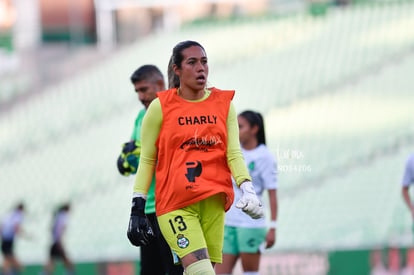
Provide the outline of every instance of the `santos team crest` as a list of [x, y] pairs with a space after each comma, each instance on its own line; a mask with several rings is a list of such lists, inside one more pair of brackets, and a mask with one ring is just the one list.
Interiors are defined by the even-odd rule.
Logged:
[[184, 248], [183, 249], [188, 247], [189, 243], [189, 241], [183, 234], [179, 234], [177, 237], [177, 244], [180, 248]]

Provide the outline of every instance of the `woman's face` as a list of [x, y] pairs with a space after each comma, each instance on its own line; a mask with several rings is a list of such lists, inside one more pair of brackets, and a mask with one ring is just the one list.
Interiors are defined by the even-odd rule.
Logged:
[[251, 127], [248, 121], [244, 117], [239, 115], [238, 117], [239, 133], [239, 138], [241, 145], [246, 144], [251, 141], [251, 140], [256, 138], [257, 129], [256, 128], [258, 127]]
[[203, 49], [197, 46], [192, 46], [182, 51], [183, 59], [181, 66], [181, 70], [174, 66], [175, 73], [179, 75], [181, 84], [195, 91], [203, 90], [205, 87], [207, 82], [208, 72], [207, 56]]

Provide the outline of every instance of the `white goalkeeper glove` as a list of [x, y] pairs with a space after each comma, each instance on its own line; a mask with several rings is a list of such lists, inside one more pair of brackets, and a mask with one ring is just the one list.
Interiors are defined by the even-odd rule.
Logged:
[[262, 217], [263, 217], [264, 213], [262, 205], [256, 194], [251, 181], [246, 181], [240, 185], [240, 189], [242, 190], [242, 196], [240, 200], [236, 203], [236, 207], [240, 209], [254, 219], [258, 219]]

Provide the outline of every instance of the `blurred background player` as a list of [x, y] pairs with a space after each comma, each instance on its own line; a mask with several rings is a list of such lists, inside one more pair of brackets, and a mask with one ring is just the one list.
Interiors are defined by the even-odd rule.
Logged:
[[[153, 65], [144, 65], [133, 72], [130, 78], [135, 90], [138, 95], [139, 101], [146, 107], [139, 112], [135, 122], [135, 126], [131, 137], [131, 141], [124, 144], [122, 152], [118, 159], [118, 168], [120, 173], [125, 176], [135, 173], [139, 163], [140, 150], [141, 130], [142, 121], [146, 111], [151, 102], [156, 98], [156, 93], [165, 90], [165, 84], [163, 76], [159, 69]], [[155, 177], [153, 177], [147, 197], [147, 201], [145, 209], [145, 213], [152, 225], [156, 237], [147, 245], [141, 247], [141, 275], [148, 275], [183, 274], [183, 269], [181, 265], [174, 265], [173, 257], [170, 248], [161, 234], [156, 217], [155, 210]], [[171, 81], [170, 85], [174, 85]]]
[[231, 180], [231, 174], [244, 192], [238, 206], [255, 219], [263, 216], [263, 209], [253, 189], [242, 155], [238, 138], [237, 116], [231, 101], [235, 91], [223, 91], [213, 88], [207, 89], [208, 66], [206, 52], [200, 44], [194, 41], [182, 41], [174, 47], [172, 57], [172, 68], [180, 81], [179, 89], [172, 89], [158, 94], [145, 115], [142, 126], [142, 147], [140, 163], [135, 182], [128, 233], [128, 237], [132, 244], [138, 246], [146, 245], [151, 240], [153, 233], [151, 225], [144, 214], [148, 188], [151, 182], [153, 172], [156, 166], [156, 204], [157, 218], [162, 232], [169, 245], [180, 258], [186, 274], [215, 274], [213, 264], [222, 261], [222, 245], [225, 213], [231, 205], [234, 195]]
[[70, 207], [70, 203], [65, 203], [58, 208], [53, 217], [52, 234], [52, 244], [50, 248], [50, 253], [48, 262], [46, 265], [42, 274], [47, 275], [53, 274], [54, 270], [54, 265], [56, 260], [62, 260], [66, 270], [66, 274], [70, 275], [75, 274], [74, 266], [72, 262], [68, 257], [65, 249], [63, 243], [63, 235], [66, 230], [68, 222]]
[[405, 203], [409, 209], [413, 222], [414, 224], [414, 206], [412, 201], [411, 198], [409, 190], [410, 185], [414, 184], [414, 153], [412, 153], [406, 160], [404, 172], [402, 180], [402, 192], [403, 198]]
[[370, 253], [370, 271], [369, 275], [389, 275], [389, 274], [383, 260], [382, 250], [380, 249], [373, 249]]
[[[248, 110], [238, 114], [239, 137], [243, 155], [251, 177], [256, 192], [260, 199], [265, 189], [268, 191], [271, 217], [270, 228], [267, 230], [265, 218], [258, 219], [254, 220], [237, 208], [234, 202], [230, 210], [226, 213], [223, 255], [223, 263], [215, 266], [217, 274], [232, 274], [233, 268], [240, 257], [243, 270], [245, 275], [258, 275], [262, 244], [265, 248], [269, 248], [274, 245], [276, 238], [277, 202], [277, 168], [276, 161], [272, 154], [266, 146], [264, 124], [262, 114]], [[234, 183], [235, 202], [243, 195]]]
[[22, 266], [16, 257], [14, 253], [14, 244], [16, 235], [23, 233], [21, 226], [24, 216], [25, 207], [23, 203], [18, 203], [11, 213], [5, 216], [0, 225], [1, 235], [1, 249], [3, 257], [3, 274], [8, 275], [17, 274], [23, 270]]

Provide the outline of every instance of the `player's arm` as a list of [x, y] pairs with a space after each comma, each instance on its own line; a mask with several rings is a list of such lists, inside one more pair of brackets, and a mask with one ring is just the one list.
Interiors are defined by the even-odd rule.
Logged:
[[20, 235], [19, 236], [28, 240], [32, 239], [32, 236], [25, 231], [20, 223], [19, 223], [14, 226], [14, 231], [16, 235]]
[[23, 230], [20, 224], [16, 224], [14, 225], [14, 229], [13, 229], [15, 234], [18, 235], [16, 234], [20, 235], [24, 235]]
[[263, 217], [264, 213], [262, 205], [257, 196], [253, 187], [250, 176], [245, 163], [241, 150], [239, 139], [239, 132], [237, 116], [235, 109], [231, 102], [230, 105], [227, 120], [227, 162], [233, 177], [242, 192], [242, 196], [235, 206], [240, 209], [253, 218], [256, 219]]
[[134, 187], [130, 219], [127, 232], [127, 237], [134, 246], [148, 245], [155, 236], [151, 225], [145, 214], [146, 195], [153, 177], [157, 153], [156, 143], [160, 130], [162, 122], [162, 112], [160, 103], [158, 98], [155, 98], [151, 103], [143, 120], [141, 131], [141, 141], [142, 147], [140, 159], [140, 164], [136, 175]]
[[407, 186], [403, 186], [402, 189], [402, 193], [403, 199], [405, 203], [409, 209], [414, 220], [414, 207], [411, 201], [409, 190], [409, 185]]
[[277, 218], [278, 207], [277, 194], [277, 190], [275, 189], [268, 189], [269, 202], [271, 215], [270, 220], [271, 220], [270, 225], [270, 227], [266, 237], [266, 248], [269, 248], [273, 246], [276, 241]]
[[402, 193], [403, 199], [405, 203], [409, 209], [414, 220], [414, 206], [413, 206], [409, 190], [410, 184], [414, 182], [414, 154], [407, 159], [407, 160], [405, 164], [404, 175], [403, 174], [402, 185]]
[[132, 130], [130, 141], [134, 140], [138, 140], [140, 137], [138, 135], [137, 127], [138, 127], [141, 114], [141, 110], [139, 114], [138, 112], [138, 115], [135, 120], [134, 127], [133, 132]]
[[227, 132], [228, 136], [227, 141], [227, 160], [231, 173], [239, 187], [242, 183], [246, 181], [251, 181], [251, 178], [247, 169], [241, 150], [239, 138], [239, 130], [237, 116], [236, 111], [233, 104], [231, 102], [227, 119]]
[[266, 236], [266, 248], [270, 248], [274, 245], [276, 241], [277, 223], [278, 205], [277, 194], [278, 183], [277, 172], [277, 165], [276, 160], [270, 151], [266, 150], [261, 157], [260, 161], [258, 166], [260, 170], [260, 176], [263, 182], [263, 187], [268, 193], [268, 197], [270, 213], [270, 219], [269, 228], [268, 232]]
[[271, 213], [271, 221], [277, 221], [278, 206], [277, 195], [277, 190], [275, 189], [269, 189], [268, 191], [269, 201]]
[[150, 184], [152, 180], [154, 170], [157, 156], [157, 152], [156, 143], [160, 130], [162, 122], [162, 113], [160, 101], [157, 97], [149, 106], [145, 116], [142, 123], [141, 134], [141, 141], [140, 164], [136, 175], [134, 187], [134, 194], [141, 194], [146, 195], [148, 191]]

